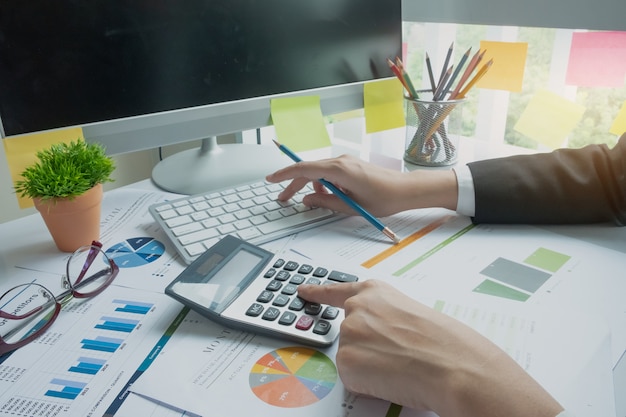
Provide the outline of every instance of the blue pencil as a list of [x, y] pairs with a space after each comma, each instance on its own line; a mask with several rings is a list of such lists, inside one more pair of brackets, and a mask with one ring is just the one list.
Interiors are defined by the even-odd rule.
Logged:
[[[333, 193], [340, 198], [353, 209], [363, 217], [370, 223], [388, 237], [396, 244], [400, 241], [394, 232], [373, 216], [333, 184], [323, 178], [318, 180]], [[302, 162], [301, 158], [294, 153], [287, 147], [274, 140], [274, 142], [282, 152], [295, 162]]]

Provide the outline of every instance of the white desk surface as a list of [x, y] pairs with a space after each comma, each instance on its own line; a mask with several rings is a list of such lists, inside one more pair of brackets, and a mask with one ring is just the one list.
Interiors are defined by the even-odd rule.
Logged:
[[[0, 225], [0, 275], [6, 276], [14, 267], [13, 259], [17, 257], [22, 258], [28, 253], [36, 253], [53, 248], [53, 244], [39, 215], [36, 214]], [[552, 231], [625, 253], [626, 253], [626, 228], [620, 228], [607, 225], [587, 225], [585, 226], [561, 226], [547, 227]], [[616, 402], [617, 417], [626, 417], [626, 359], [624, 354], [613, 370]], [[498, 156], [490, 146], [468, 142], [461, 147], [461, 162], [486, 157]], [[150, 180], [146, 180], [131, 186], [135, 188], [155, 189]], [[333, 154], [349, 152], [355, 149], [349, 143], [344, 147], [339, 147]], [[516, 153], [516, 148], [508, 148], [498, 154], [507, 154]], [[385, 143], [383, 153], [393, 152], [393, 147]], [[480, 149], [484, 146], [492, 151], [482, 152]]]

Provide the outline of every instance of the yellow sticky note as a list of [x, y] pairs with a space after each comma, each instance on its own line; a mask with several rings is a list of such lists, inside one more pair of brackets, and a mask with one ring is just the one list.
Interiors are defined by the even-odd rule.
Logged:
[[540, 90], [533, 96], [514, 127], [515, 130], [553, 149], [560, 147], [570, 133], [581, 119], [585, 111], [585, 107], [570, 101], [546, 90]]
[[319, 96], [299, 96], [293, 97], [272, 99], [270, 104], [271, 108], [271, 116], [279, 142], [285, 145], [295, 152], [303, 151], [327, 147], [331, 145], [330, 139], [324, 121], [320, 106], [320, 100]]
[[398, 79], [390, 79], [379, 81], [369, 82], [364, 85], [364, 109], [366, 129], [366, 133], [372, 133], [397, 128], [405, 125], [405, 120], [403, 110], [403, 87]]
[[618, 114], [614, 120], [609, 132], [616, 135], [620, 136], [626, 132], [626, 100], [622, 106]]
[[480, 65], [493, 59], [493, 63], [491, 67], [483, 77], [476, 83], [476, 87], [481, 88], [520, 92], [522, 87], [528, 47], [528, 43], [515, 42], [480, 41], [480, 49], [486, 51]]
[[[69, 142], [83, 139], [82, 128], [71, 128], [66, 129], [34, 134], [9, 137], [2, 140], [4, 146], [7, 159], [7, 164], [14, 184], [20, 177], [25, 168], [36, 162], [36, 155], [37, 151], [47, 148], [52, 144]], [[23, 198], [16, 194], [19, 207], [23, 209], [34, 206], [31, 198]]]

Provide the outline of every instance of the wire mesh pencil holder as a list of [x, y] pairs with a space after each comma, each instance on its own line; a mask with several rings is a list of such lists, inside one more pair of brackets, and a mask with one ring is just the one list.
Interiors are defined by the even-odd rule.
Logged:
[[[406, 146], [404, 156], [405, 161], [414, 164], [426, 166], [446, 166], [456, 163], [458, 155], [458, 137], [454, 137], [448, 133], [449, 119], [461, 112], [459, 108], [465, 99], [436, 101], [421, 99], [416, 99], [405, 97], [406, 137]], [[430, 90], [419, 91], [420, 96], [431, 92]]]

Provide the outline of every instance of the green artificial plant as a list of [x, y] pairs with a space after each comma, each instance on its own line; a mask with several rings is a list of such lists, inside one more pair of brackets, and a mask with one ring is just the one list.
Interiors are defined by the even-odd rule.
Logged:
[[104, 148], [96, 143], [87, 143], [79, 139], [68, 143], [61, 143], [55, 144], [44, 150], [36, 152], [37, 162], [25, 169], [21, 174], [23, 178], [15, 182], [15, 191], [23, 197], [38, 198], [45, 200], [64, 198], [72, 199], [84, 193], [100, 183], [112, 181], [111, 175], [115, 167], [114, 161], [106, 155]]

